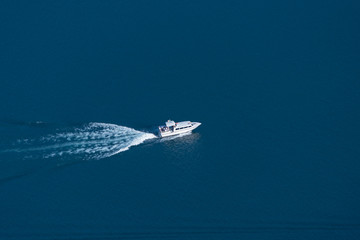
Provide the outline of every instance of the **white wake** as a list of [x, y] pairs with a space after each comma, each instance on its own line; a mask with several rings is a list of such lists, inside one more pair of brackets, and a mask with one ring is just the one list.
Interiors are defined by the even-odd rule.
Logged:
[[99, 159], [108, 157], [124, 151], [129, 150], [130, 147], [138, 145], [149, 139], [156, 138], [155, 134], [143, 132], [130, 128], [113, 124], [103, 123], [91, 123], [79, 128], [75, 128], [54, 134], [48, 135], [39, 139], [33, 140], [19, 140], [19, 142], [22, 146], [20, 148], [9, 150], [16, 152], [32, 152], [32, 154], [40, 155], [44, 158], [75, 156], [81, 157], [83, 159]]

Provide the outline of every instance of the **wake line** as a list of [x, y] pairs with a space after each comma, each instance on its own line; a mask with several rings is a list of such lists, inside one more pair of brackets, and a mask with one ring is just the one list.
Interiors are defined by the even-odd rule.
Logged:
[[156, 138], [154, 134], [139, 131], [128, 127], [105, 123], [91, 123], [79, 128], [75, 128], [58, 133], [45, 136], [38, 139], [30, 139], [18, 140], [18, 141], [14, 149], [9, 149], [2, 152], [31, 153], [43, 158], [62, 157], [70, 156], [85, 159], [99, 159], [109, 157], [118, 153], [129, 150], [130, 147], [138, 145], [149, 139]]

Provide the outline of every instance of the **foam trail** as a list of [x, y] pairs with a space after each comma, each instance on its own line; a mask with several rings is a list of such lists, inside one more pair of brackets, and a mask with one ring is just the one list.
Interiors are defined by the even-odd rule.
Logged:
[[83, 159], [99, 159], [108, 157], [127, 150], [131, 147], [141, 144], [147, 139], [156, 138], [154, 134], [138, 131], [134, 129], [113, 124], [103, 123], [91, 123], [79, 128], [75, 128], [46, 136], [39, 139], [31, 139], [17, 140], [18, 148], [7, 150], [7, 152], [20, 152], [25, 153], [31, 152], [32, 154], [36, 153], [44, 158], [61, 157], [63, 158], [69, 156], [73, 157], [77, 156]]

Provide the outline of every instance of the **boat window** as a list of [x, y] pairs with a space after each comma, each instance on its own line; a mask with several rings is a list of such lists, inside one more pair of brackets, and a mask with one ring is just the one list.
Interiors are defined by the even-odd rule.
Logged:
[[184, 129], [191, 127], [191, 125], [182, 127], [178, 128], [175, 128], [175, 130], [179, 130]]

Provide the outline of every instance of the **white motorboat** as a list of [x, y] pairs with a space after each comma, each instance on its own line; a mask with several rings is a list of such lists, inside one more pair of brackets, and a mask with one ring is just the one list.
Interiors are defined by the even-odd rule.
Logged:
[[159, 126], [159, 135], [160, 137], [164, 137], [171, 136], [184, 133], [190, 132], [201, 125], [201, 123], [197, 122], [184, 121], [175, 123], [174, 121], [170, 120], [168, 120], [163, 126]]

